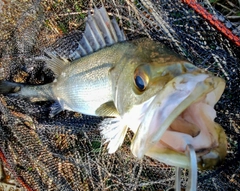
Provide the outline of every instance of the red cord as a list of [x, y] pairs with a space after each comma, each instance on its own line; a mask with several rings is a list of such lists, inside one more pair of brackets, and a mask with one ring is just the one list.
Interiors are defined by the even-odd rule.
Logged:
[[227, 28], [223, 23], [215, 19], [213, 15], [210, 14], [210, 13], [194, 0], [183, 0], [183, 2], [187, 4], [192, 8], [204, 18], [216, 28], [221, 32], [228, 38], [234, 42], [237, 46], [240, 46], [240, 38], [232, 33], [232, 31]]
[[[28, 186], [21, 177], [17, 176], [15, 177], [17, 177], [17, 181], [25, 188], [29, 191], [33, 191], [33, 189]], [[8, 163], [6, 158], [3, 153], [1, 149], [0, 150], [0, 157], [1, 159], [8, 168], [9, 169], [11, 169], [9, 164]]]

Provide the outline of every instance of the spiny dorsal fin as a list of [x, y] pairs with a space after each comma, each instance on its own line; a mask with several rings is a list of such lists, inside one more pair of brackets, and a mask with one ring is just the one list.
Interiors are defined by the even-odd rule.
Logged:
[[89, 13], [88, 17], [87, 17], [85, 30], [81, 39], [78, 44], [78, 48], [70, 54], [69, 58], [72, 60], [75, 60], [86, 55], [99, 50], [107, 46], [109, 46], [115, 43], [125, 41], [126, 37], [124, 33], [119, 27], [115, 18], [114, 17], [111, 21], [108, 15], [104, 6], [100, 7], [102, 8], [94, 8], [94, 14], [92, 15]]
[[[104, 6], [100, 8], [94, 8], [94, 14], [91, 16], [90, 11], [87, 17], [86, 22], [85, 30], [80, 41], [78, 42], [78, 46], [76, 50], [70, 52], [69, 59], [72, 61], [92, 53], [97, 51], [107, 46], [109, 46], [115, 43], [125, 41], [126, 37], [123, 31], [119, 27], [115, 18], [114, 17], [111, 21], [108, 15]], [[48, 51], [44, 51], [48, 56], [38, 57], [34, 59], [44, 61], [47, 63], [47, 67], [52, 70], [57, 77], [60, 75], [63, 69], [66, 65], [70, 63], [69, 61], [61, 57], [61, 59], [56, 52]]]

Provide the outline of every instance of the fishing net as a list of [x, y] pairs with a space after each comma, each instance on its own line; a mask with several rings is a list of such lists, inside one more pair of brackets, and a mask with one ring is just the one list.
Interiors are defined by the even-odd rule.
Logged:
[[[208, 0], [182, 0], [108, 0], [104, 1], [56, 0], [47, 1], [29, 0], [8, 1], [2, 0], [0, 4], [0, 79], [31, 84], [43, 84], [54, 80], [52, 71], [44, 67], [44, 63], [35, 58], [42, 55], [46, 48], [56, 51], [61, 56], [70, 60], [84, 29], [84, 19], [88, 13], [93, 11], [94, 6], [100, 7], [104, 5], [110, 17], [115, 16], [119, 24], [124, 30], [129, 40], [145, 36], [152, 39], [163, 43], [201, 68], [208, 70], [225, 79], [227, 83], [225, 92], [216, 106], [217, 116], [216, 121], [222, 125], [227, 135], [228, 145], [227, 157], [223, 164], [212, 170], [198, 171], [198, 190], [240, 190], [240, 159], [239, 155], [240, 115], [240, 72], [239, 57], [240, 53], [239, 40], [240, 32], [239, 21], [231, 22], [212, 7]], [[0, 95], [0, 159], [0, 190], [165, 190], [170, 189], [174, 186], [175, 176], [175, 168], [146, 157], [141, 160], [136, 159], [131, 153], [129, 147], [133, 134], [129, 131], [121, 148], [114, 154], [108, 154], [106, 146], [101, 138], [98, 125], [104, 118], [93, 117], [67, 111], [62, 112], [53, 118], [49, 118], [51, 102], [39, 102], [33, 103], [26, 99]], [[182, 169], [181, 186], [185, 188], [188, 178], [188, 170]]]

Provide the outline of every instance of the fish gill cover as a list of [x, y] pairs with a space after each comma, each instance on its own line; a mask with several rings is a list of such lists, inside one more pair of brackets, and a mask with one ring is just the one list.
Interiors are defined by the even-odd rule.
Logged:
[[[0, 189], [7, 190], [11, 188], [17, 190], [164, 190], [173, 187], [175, 179], [175, 168], [145, 157], [141, 160], [136, 159], [131, 153], [129, 147], [133, 134], [129, 131], [122, 147], [114, 154], [108, 154], [107, 147], [102, 140], [97, 125], [104, 119], [65, 111], [49, 119], [49, 115], [51, 102], [42, 102], [32, 103], [25, 99], [1, 95], [0, 110], [0, 155], [1, 159], [0, 174], [1, 181]], [[215, 169], [206, 171], [198, 171], [198, 190], [240, 190], [240, 159], [239, 155], [240, 115], [240, 98], [239, 89], [240, 85], [239, 44], [239, 27], [215, 10], [207, 0], [192, 1], [168, 0], [107, 0], [102, 2], [110, 16], [114, 15], [130, 40], [145, 36], [161, 42], [189, 60], [197, 66], [205, 69], [226, 80], [226, 89], [222, 97], [216, 106], [217, 116], [216, 121], [222, 125], [227, 135], [228, 143], [228, 152], [224, 163]], [[101, 1], [67, 1], [63, 0], [49, 1], [22, 1], [0, 1], [0, 75], [1, 79], [30, 84], [41, 84], [53, 81], [53, 75], [52, 71], [44, 67], [44, 63], [34, 58], [44, 54], [45, 48], [53, 50], [63, 57], [68, 57], [77, 47], [77, 43], [81, 38], [84, 27], [84, 19], [93, 6], [102, 7]], [[182, 187], [186, 186], [188, 174], [188, 170], [182, 170], [181, 183]], [[233, 10], [239, 14], [239, 6]]]

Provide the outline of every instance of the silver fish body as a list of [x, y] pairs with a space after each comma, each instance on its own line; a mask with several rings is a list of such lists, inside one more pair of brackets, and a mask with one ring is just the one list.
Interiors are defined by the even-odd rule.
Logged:
[[61, 73], [53, 84], [52, 88], [54, 99], [58, 101], [63, 109], [65, 109], [83, 113], [83, 114], [99, 116], [103, 115], [96, 113], [97, 109], [103, 104], [112, 101], [112, 82], [109, 75], [109, 71], [113, 68], [116, 63], [124, 54], [127, 50], [128, 44], [119, 44], [111, 47], [106, 48], [95, 53], [89, 56], [75, 61], [64, 68]]
[[[218, 164], [226, 157], [226, 136], [222, 128], [213, 121], [217, 114], [213, 108], [223, 92], [225, 85], [225, 81], [202, 69], [196, 67], [188, 61], [166, 48], [163, 44], [144, 38], [131, 41], [124, 41], [125, 37], [114, 20], [110, 21], [104, 9], [96, 10], [98, 17], [89, 15], [85, 33], [77, 50], [71, 56], [76, 59], [71, 62], [65, 60], [50, 52], [46, 52], [50, 58], [43, 58], [49, 68], [55, 73], [56, 78], [51, 84], [32, 86], [2, 81], [0, 83], [0, 93], [6, 94], [10, 93], [30, 98], [35, 101], [44, 100], [55, 100], [57, 104], [55, 104], [50, 115], [54, 115], [63, 110], [69, 110], [95, 116], [113, 116], [117, 118], [104, 120], [100, 127], [101, 133], [108, 144], [109, 153], [114, 153], [121, 145], [129, 128], [135, 133], [131, 147], [132, 152], [136, 157], [141, 158], [146, 155], [171, 165], [189, 168], [189, 162], [184, 153], [187, 144], [192, 144], [198, 154], [199, 168], [210, 168]], [[102, 29], [102, 33], [97, 32]]]

